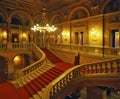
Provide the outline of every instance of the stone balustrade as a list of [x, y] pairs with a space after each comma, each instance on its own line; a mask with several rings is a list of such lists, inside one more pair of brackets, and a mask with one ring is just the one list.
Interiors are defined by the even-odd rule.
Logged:
[[70, 51], [68, 50], [73, 51], [80, 52], [81, 54], [84, 53], [84, 54], [87, 53], [85, 54], [94, 53], [94, 55], [97, 54], [95, 55], [99, 55], [103, 56], [103, 54], [107, 56], [114, 55], [119, 56], [120, 54], [120, 48], [106, 47], [100, 46], [96, 46], [84, 45], [80, 45], [70, 44], [72, 45], [68, 44], [60, 44], [50, 43], [50, 48], [55, 49], [61, 49], [66, 50]]
[[[113, 59], [111, 60], [107, 60], [94, 63], [91, 63], [83, 65], [79, 65], [69, 69], [70, 70], [68, 70], [55, 80], [53, 81], [55, 82], [50, 83], [46, 89], [45, 94], [45, 95], [44, 99], [56, 99], [59, 94], [60, 91], [64, 90], [65, 87], [70, 84], [73, 80], [78, 78], [85, 77], [87, 75], [96, 75], [94, 74], [98, 75], [97, 74], [101, 75], [105, 74], [112, 74], [114, 78], [114, 74], [120, 74], [120, 59]], [[108, 76], [110, 75], [106, 75]]]
[[[40, 66], [42, 66], [46, 64], [46, 55], [40, 49], [40, 48], [38, 48], [35, 44], [25, 45], [24, 44], [23, 45], [20, 44], [20, 45], [17, 44], [17, 45], [14, 46], [17, 46], [18, 48], [21, 48], [22, 47], [23, 48], [27, 47], [28, 49], [31, 49], [34, 53], [39, 59], [39, 60], [28, 66], [20, 70], [15, 73], [15, 77], [17, 79], [23, 76], [25, 76], [40, 67]], [[14, 45], [14, 44], [13, 44]]]

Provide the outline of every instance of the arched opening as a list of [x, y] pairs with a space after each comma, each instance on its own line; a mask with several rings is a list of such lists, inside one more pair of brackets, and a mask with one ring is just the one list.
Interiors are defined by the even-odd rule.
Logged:
[[22, 25], [21, 20], [20, 22], [19, 18], [15, 17], [12, 17], [11, 24], [18, 25]]
[[11, 32], [11, 42], [14, 43], [26, 43], [30, 42], [30, 18], [28, 14], [20, 11], [18, 11], [13, 13], [12, 13], [10, 18]]
[[30, 59], [29, 55], [25, 54], [19, 54], [21, 55], [16, 55], [13, 60], [13, 62], [14, 70], [18, 70], [23, 68], [29, 65], [30, 63]]
[[2, 16], [0, 16], [0, 23], [4, 23], [4, 20]]
[[72, 14], [71, 19], [72, 20], [82, 19], [83, 18], [88, 17], [88, 15], [84, 9], [81, 9], [77, 10]]
[[0, 56], [0, 83], [5, 82], [7, 79], [7, 72], [8, 74], [7, 68], [8, 66], [7, 61], [4, 57]]
[[104, 10], [104, 13], [109, 13], [113, 12], [120, 11], [120, 6], [119, 8], [120, 4], [120, 1], [118, 0], [111, 0], [107, 5]]

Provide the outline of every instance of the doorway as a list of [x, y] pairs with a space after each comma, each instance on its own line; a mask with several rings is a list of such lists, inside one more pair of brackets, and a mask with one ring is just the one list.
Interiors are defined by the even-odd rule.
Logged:
[[77, 32], [75, 32], [75, 44], [79, 44], [79, 33]]
[[7, 61], [4, 57], [0, 56], [0, 83], [1, 83], [7, 80], [8, 76], [7, 78], [8, 74], [8, 68]]
[[17, 34], [12, 34], [12, 43], [19, 43], [19, 35]]
[[82, 32], [78, 33], [80, 32], [75, 32], [75, 44], [83, 45], [83, 34], [85, 33]]
[[111, 39], [111, 46], [115, 48], [119, 47], [119, 31], [117, 30], [112, 30]]
[[80, 32], [80, 45], [83, 45], [83, 32]]

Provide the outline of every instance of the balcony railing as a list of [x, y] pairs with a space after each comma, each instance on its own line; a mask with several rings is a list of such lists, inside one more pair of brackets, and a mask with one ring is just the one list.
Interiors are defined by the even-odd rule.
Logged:
[[4, 51], [12, 49], [12, 50], [19, 49], [27, 49], [31, 48], [31, 43], [0, 43], [0, 51]]
[[[46, 90], [45, 91], [45, 95], [43, 99], [57, 99], [57, 97], [61, 94], [59, 93], [63, 90], [64, 92], [64, 88], [68, 85], [74, 80], [79, 78], [80, 79], [88, 77], [91, 75], [93, 75], [90, 77], [99, 76], [97, 75], [102, 75], [102, 77], [105, 78], [105, 76], [110, 77], [108, 76], [112, 77], [111, 79], [115, 77], [117, 80], [120, 76], [120, 59], [111, 59], [113, 60], [108, 60], [95, 63], [87, 64], [83, 65], [79, 65], [72, 68], [68, 70], [55, 80], [47, 86]], [[103, 76], [104, 73], [104, 77]]]
[[72, 45], [74, 44], [71, 45], [67, 44], [69, 45], [63, 44], [59, 44], [51, 43], [50, 46], [50, 48], [55, 49], [61, 49], [71, 51], [81, 52], [79, 53], [83, 54], [81, 53], [87, 54], [94, 53], [94, 55], [99, 55], [103, 56], [103, 53], [105, 57], [105, 55], [108, 56], [112, 56], [110, 55], [114, 56], [112, 55], [119, 56], [120, 56], [120, 48], [105, 47], [100, 46], [96, 46], [82, 45]]
[[5, 43], [0, 43], [0, 51], [4, 51], [7, 50], [7, 44]]

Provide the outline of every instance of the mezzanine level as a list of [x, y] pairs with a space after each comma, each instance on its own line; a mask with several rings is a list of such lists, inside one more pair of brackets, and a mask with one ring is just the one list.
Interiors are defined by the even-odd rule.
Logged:
[[117, 57], [119, 57], [120, 55], [120, 48], [109, 47], [101, 46], [97, 46], [83, 45], [68, 44], [60, 44], [50, 43], [50, 45], [49, 45], [51, 49], [56, 49], [60, 50], [58, 49], [62, 50], [61, 49], [66, 51], [75, 52], [75, 53], [78, 52], [81, 54], [86, 55], [92, 55], [102, 57], [112, 57], [110, 56], [114, 57], [112, 56]]

